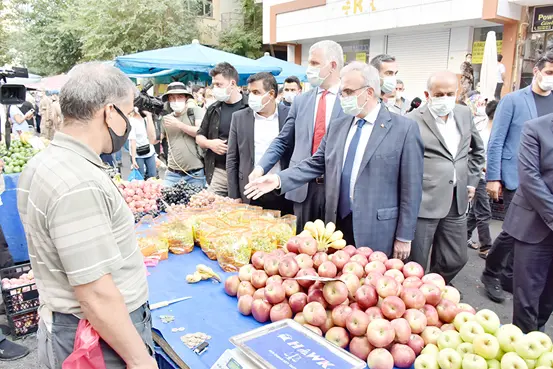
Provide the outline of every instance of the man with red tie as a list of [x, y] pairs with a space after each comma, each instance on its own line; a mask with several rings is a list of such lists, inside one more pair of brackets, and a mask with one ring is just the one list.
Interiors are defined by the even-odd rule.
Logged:
[[[249, 177], [250, 182], [262, 176], [272, 168], [290, 148], [294, 147], [289, 166], [293, 166], [310, 157], [316, 152], [329, 126], [332, 122], [345, 116], [342, 110], [338, 96], [340, 81], [340, 72], [343, 66], [343, 50], [339, 44], [330, 40], [325, 40], [316, 43], [310, 48], [307, 73], [308, 81], [314, 88], [309, 92], [299, 96], [295, 99], [285, 124], [278, 137], [274, 139], [270, 146]], [[294, 213], [297, 217], [298, 233], [302, 230], [305, 223], [317, 219], [324, 219], [325, 211], [325, 178], [322, 176], [286, 194], [286, 198], [294, 203]]]

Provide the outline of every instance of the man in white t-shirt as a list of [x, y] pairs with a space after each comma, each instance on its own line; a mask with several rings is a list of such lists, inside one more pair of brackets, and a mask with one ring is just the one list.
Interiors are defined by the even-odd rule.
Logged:
[[503, 57], [500, 53], [497, 56], [498, 65], [497, 63], [497, 83], [495, 93], [495, 99], [499, 101], [501, 98], [501, 92], [504, 84], [506, 69], [505, 65], [502, 62]]

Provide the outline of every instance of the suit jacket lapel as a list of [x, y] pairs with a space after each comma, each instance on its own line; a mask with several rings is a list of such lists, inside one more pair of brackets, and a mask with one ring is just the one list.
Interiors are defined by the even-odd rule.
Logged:
[[387, 134], [391, 126], [391, 118], [390, 114], [383, 104], [381, 104], [380, 111], [374, 125], [360, 166], [359, 175], [366, 166], [381, 143], [384, 138]]
[[[330, 125], [330, 122], [340, 117], [343, 113], [341, 106], [339, 95], [341, 90], [338, 90], [338, 93], [336, 97], [332, 112], [331, 117], [329, 123]], [[328, 131], [328, 127], [326, 127], [327, 129]]]
[[306, 122], [308, 122], [308, 127], [309, 139], [311, 143], [313, 139], [314, 130], [315, 116], [315, 108], [318, 89], [319, 88], [315, 88], [309, 92], [306, 103], [305, 113], [307, 117]]
[[534, 119], [538, 118], [537, 110], [534, 98], [533, 97], [531, 86], [528, 86], [524, 94], [526, 102], [528, 106], [532, 119]]
[[446, 153], [453, 159], [452, 155], [448, 149], [445, 140], [441, 134], [439, 130], [436, 122], [434, 118], [430, 112], [428, 106], [424, 106], [424, 107], [420, 109], [420, 114], [422, 114], [422, 118], [424, 122], [429, 128], [431, 131], [437, 138], [443, 147]]

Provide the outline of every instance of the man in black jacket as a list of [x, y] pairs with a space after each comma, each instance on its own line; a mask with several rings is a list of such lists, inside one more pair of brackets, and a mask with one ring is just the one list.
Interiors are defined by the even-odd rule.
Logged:
[[208, 185], [208, 189], [212, 192], [222, 196], [227, 196], [228, 192], [228, 183], [226, 169], [226, 157], [228, 146], [227, 146], [231, 124], [232, 114], [247, 107], [246, 99], [240, 92], [238, 85], [239, 77], [238, 73], [232, 65], [226, 62], [218, 63], [210, 72], [213, 84], [213, 94], [217, 102], [213, 103], [208, 109], [205, 115], [196, 137], [196, 142], [201, 148], [206, 150], [205, 159], [205, 172]]

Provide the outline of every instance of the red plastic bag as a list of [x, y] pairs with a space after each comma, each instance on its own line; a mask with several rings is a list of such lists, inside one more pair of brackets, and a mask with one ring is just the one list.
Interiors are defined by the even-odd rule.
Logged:
[[83, 319], [79, 321], [75, 338], [74, 349], [73, 351], [62, 364], [62, 369], [106, 369], [105, 363], [99, 340], [100, 338], [98, 334], [87, 320]]

